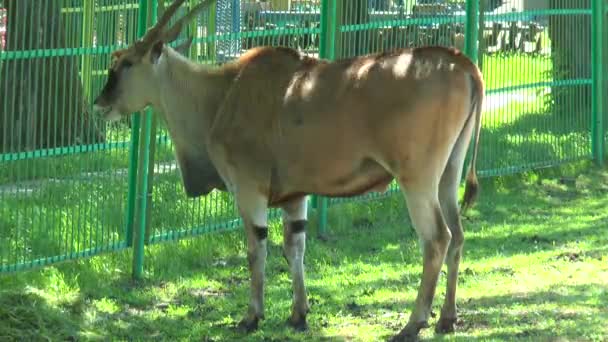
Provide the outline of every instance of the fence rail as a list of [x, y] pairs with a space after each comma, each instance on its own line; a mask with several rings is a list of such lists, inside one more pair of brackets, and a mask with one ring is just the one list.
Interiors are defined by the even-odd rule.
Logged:
[[[116, 124], [107, 124], [91, 114], [91, 101], [104, 83], [110, 52], [131, 43], [156, 21], [157, 0], [4, 0], [0, 9], [0, 233], [0, 273], [13, 272], [127, 248], [134, 248], [134, 277], [142, 274], [144, 246], [208, 233], [237, 229], [242, 225], [231, 196], [216, 191], [202, 198], [186, 199], [166, 128], [150, 110]], [[319, 6], [280, 8], [275, 0], [262, 5], [253, 1], [219, 0], [182, 33], [195, 35], [190, 57], [203, 63], [221, 63], [257, 45], [288, 45], [309, 54], [331, 60], [390, 49], [431, 44], [459, 47], [482, 68], [487, 87], [478, 171], [482, 177], [497, 176], [587, 159], [603, 164], [605, 155], [607, 116], [608, 1], [574, 0], [547, 1], [547, 8], [517, 8], [513, 12], [509, 4], [487, 9], [484, 2], [469, 0], [450, 6], [385, 1], [380, 12], [365, 0], [322, 0]], [[318, 214], [320, 234], [325, 233], [328, 208], [343, 202], [381, 198], [399, 191], [394, 183], [387, 193], [345, 198], [311, 197], [311, 204]], [[270, 217], [277, 219], [280, 212], [271, 209]]]

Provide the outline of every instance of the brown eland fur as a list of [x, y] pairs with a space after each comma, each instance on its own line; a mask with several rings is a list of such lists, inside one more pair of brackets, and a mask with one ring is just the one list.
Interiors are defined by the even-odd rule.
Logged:
[[[478, 186], [475, 170], [485, 83], [478, 68], [456, 49], [433, 47], [403, 49], [330, 62], [305, 56], [292, 49], [280, 47], [256, 47], [223, 66], [205, 66], [182, 57], [192, 40], [175, 49], [165, 45], [175, 39], [182, 26], [162, 30], [182, 0], [178, 0], [168, 7], [159, 21], [142, 39], [127, 49], [115, 52], [107, 83], [94, 103], [109, 121], [153, 105], [164, 116], [173, 143], [186, 194], [191, 197], [204, 196], [214, 189], [232, 192], [244, 222], [247, 238], [251, 288], [249, 308], [238, 328], [247, 332], [255, 330], [264, 315], [264, 281], [267, 235], [267, 207], [278, 207], [283, 209], [284, 238], [283, 253], [290, 267], [293, 291], [293, 304], [289, 324], [299, 330], [307, 329], [306, 316], [309, 310], [304, 277], [305, 228], [307, 220], [307, 194], [317, 194], [332, 197], [354, 196], [373, 191], [385, 191], [390, 182], [397, 181], [404, 195], [413, 225], [420, 239], [423, 255], [422, 279], [409, 321], [392, 340], [414, 340], [422, 328], [427, 327], [441, 265], [445, 262], [448, 268], [446, 296], [435, 330], [440, 333], [454, 332], [456, 318], [456, 291], [459, 267], [464, 240], [458, 200], [458, 190], [467, 149], [473, 136], [475, 144], [466, 181], [463, 209], [474, 203]], [[190, 19], [211, 1], [203, 1], [185, 18]]]

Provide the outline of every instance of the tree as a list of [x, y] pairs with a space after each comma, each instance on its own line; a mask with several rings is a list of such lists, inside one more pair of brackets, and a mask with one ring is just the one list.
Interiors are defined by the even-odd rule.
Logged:
[[[5, 60], [0, 71], [0, 129], [0, 152], [14, 152], [100, 142], [104, 139], [89, 112], [79, 74], [79, 56], [70, 55], [58, 56], [45, 56]], [[4, 0], [8, 18], [6, 37], [6, 51], [30, 51], [68, 48], [66, 34], [61, 16], [61, 5], [64, 1], [52, 0]]]

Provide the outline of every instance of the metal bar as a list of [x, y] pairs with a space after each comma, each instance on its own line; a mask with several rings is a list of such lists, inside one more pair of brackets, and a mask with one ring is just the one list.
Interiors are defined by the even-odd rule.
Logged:
[[120, 44], [122, 45], [104, 46], [85, 48], [86, 47], [71, 48], [49, 49], [22, 50], [16, 51], [0, 51], [0, 60], [17, 59], [28, 59], [33, 58], [54, 57], [73, 56], [88, 55], [86, 54], [94, 55], [107, 54], [117, 49], [126, 47], [126, 44]]
[[[31, 151], [0, 154], [0, 163], [14, 161], [39, 158], [85, 153], [103, 151], [107, 151], [126, 148], [131, 145], [131, 141], [118, 141], [120, 142], [105, 143], [101, 143], [85, 145], [52, 148], [48, 149], [42, 149]], [[161, 136], [156, 139], [158, 143], [166, 143], [170, 141], [170, 136]]]
[[597, 164], [601, 167], [604, 163], [604, 103], [605, 93], [604, 75], [605, 69], [603, 64], [604, 58], [604, 24], [605, 8], [603, 0], [592, 1], [592, 26], [591, 31], [592, 35], [591, 48], [591, 61], [592, 77], [593, 81], [592, 86], [592, 121], [591, 125], [592, 129], [592, 153]]
[[[214, 2], [210, 5], [207, 20], [207, 37], [211, 36], [216, 37], [216, 2]], [[210, 59], [216, 60], [217, 58], [216, 54], [215, 41], [205, 42], [206, 46], [206, 54], [207, 58], [212, 58]]]
[[[476, 0], [466, 0], [466, 6], [465, 37], [464, 53], [475, 63], [477, 63], [478, 57], [479, 11], [479, 2]], [[469, 165], [474, 143], [474, 139], [471, 139], [463, 166], [462, 178], [466, 177], [467, 170]]]
[[146, 137], [147, 146], [145, 146], [144, 153], [148, 155], [148, 161], [146, 162], [147, 168], [143, 171], [147, 173], [146, 181], [142, 185], [142, 191], [145, 191], [144, 196], [147, 202], [141, 215], [142, 219], [141, 224], [143, 225], [144, 241], [147, 245], [150, 234], [151, 218], [151, 210], [153, 203], [152, 196], [154, 183], [153, 182], [155, 166], [154, 162], [156, 153], [156, 139], [152, 139], [152, 137], [156, 136], [158, 124], [157, 116], [151, 109], [150, 112], [146, 114], [146, 121], [150, 120], [150, 127]]
[[478, 10], [479, 16], [478, 14], [477, 29], [477, 36], [482, 38], [478, 40], [477, 59], [476, 57], [477, 64], [479, 68], [483, 74], [483, 55], [486, 48], [485, 45], [486, 41], [483, 38], [483, 33], [485, 29], [485, 20], [486, 3], [485, 1], [481, 1], [478, 6], [479, 6]]
[[[322, 9], [321, 17], [323, 21], [321, 28], [323, 36], [321, 38], [323, 44], [319, 47], [323, 49], [322, 55], [320, 49], [320, 57], [329, 60], [335, 60], [336, 56], [336, 45], [337, 35], [339, 31], [340, 21], [338, 14], [337, 3], [338, 0], [325, 0], [322, 4]], [[315, 196], [313, 199], [314, 206], [318, 209], [318, 233], [321, 238], [327, 234], [327, 221], [328, 199], [323, 196]]]
[[106, 252], [123, 250], [127, 247], [124, 241], [120, 241], [101, 246], [80, 251], [57, 256], [46, 257], [32, 260], [28, 262], [24, 262], [10, 265], [0, 265], [0, 273], [6, 273], [22, 271], [55, 263], [94, 256]]
[[187, 230], [177, 231], [172, 231], [160, 234], [155, 235], [150, 237], [150, 243], [157, 243], [167, 241], [173, 241], [184, 237], [200, 235], [208, 233], [223, 232], [232, 231], [241, 228], [243, 224], [241, 218], [237, 218], [219, 223], [215, 223], [210, 225], [207, 225], [196, 227], [191, 228]]
[[418, 25], [424, 25], [448, 23], [452, 23], [465, 22], [466, 18], [463, 16], [452, 16], [448, 17], [440, 17], [418, 18], [397, 19], [391, 20], [376, 21], [367, 23], [359, 24], [354, 24], [344, 25], [340, 27], [340, 32], [344, 33], [379, 28], [389, 26]]
[[[129, 9], [138, 9], [139, 5], [133, 4], [119, 4], [121, 5], [116, 5], [98, 6], [95, 11], [96, 12], [109, 12], [122, 10]], [[76, 13], [83, 12], [83, 8], [81, 7], [64, 7], [66, 8], [62, 8], [61, 12], [62, 14], [71, 13]], [[87, 1], [89, 0], [84, 0]]]
[[[145, 110], [144, 125], [142, 128], [143, 139], [140, 145], [140, 152], [143, 156], [141, 167], [143, 171], [139, 179], [140, 186], [138, 193], [141, 194], [139, 201], [138, 224], [135, 228], [134, 233], [133, 268], [133, 278], [138, 279], [143, 275], [144, 254], [144, 250], [147, 220], [148, 206], [148, 185], [150, 181], [150, 161], [153, 157], [150, 152], [150, 148], [152, 137], [152, 131], [154, 124], [154, 115], [151, 109]], [[158, 0], [152, 0], [150, 16], [150, 25], [156, 21], [158, 6]]]
[[[110, 53], [116, 49], [125, 48], [127, 44], [119, 44], [121, 45], [103, 46], [86, 48], [82, 47], [76, 48], [46, 49], [27, 50], [15, 51], [0, 51], [0, 60], [19, 59], [25, 59], [49, 57], [77, 56], [88, 55], [101, 55]], [[231, 41], [240, 38], [270, 37], [279, 35], [305, 33], [311, 34], [312, 33], [317, 34], [321, 31], [316, 28], [306, 28], [296, 29], [280, 28], [278, 29], [256, 31], [250, 31], [234, 33], [226, 33], [218, 35], [207, 35], [204, 37], [193, 39], [193, 43], [210, 43], [220, 41]], [[168, 45], [175, 46], [179, 42], [174, 42]]]
[[543, 87], [571, 86], [578, 85], [588, 85], [592, 84], [592, 79], [568, 79], [570, 80], [565, 80], [551, 81], [530, 83], [498, 88], [490, 89], [486, 90], [486, 94], [493, 94], [505, 92], [510, 92], [518, 90], [534, 88]]
[[[196, 20], [192, 20], [188, 27], [189, 35], [195, 38], [198, 34], [198, 19], [194, 19]], [[191, 46], [189, 55], [191, 59], [197, 60], [200, 53], [199, 48], [200, 44], [192, 42], [192, 46]], [[190, 0], [188, 9], [189, 8], [190, 9], [195, 6], [194, 2]], [[161, 0], [159, 1], [163, 1], [165, 0]]]
[[478, 35], [479, 5], [479, 2], [476, 0], [466, 0], [466, 16], [465, 39], [465, 53], [473, 62], [477, 63]]
[[328, 17], [329, 5], [332, 0], [322, 0], [321, 6], [320, 21], [319, 54], [319, 58], [326, 58], [327, 54], [328, 33], [329, 29], [328, 25], [329, 25]]
[[552, 160], [536, 162], [529, 162], [524, 165], [503, 167], [496, 169], [478, 170], [478, 177], [482, 178], [504, 176], [520, 173], [528, 171], [560, 166], [565, 164], [577, 162], [585, 160], [589, 160], [594, 157], [590, 155], [588, 156], [581, 156], [566, 158], [564, 158], [558, 161]]
[[328, 32], [329, 35], [328, 40], [328, 49], [326, 58], [330, 60], [335, 60], [337, 55], [336, 45], [339, 38], [338, 34], [341, 26], [340, 14], [338, 10], [338, 0], [329, 0], [330, 4], [329, 9], [329, 18], [331, 18], [330, 25]]
[[[534, 17], [541, 16], [559, 16], [591, 14], [591, 9], [544, 9], [540, 10], [529, 10], [516, 12], [500, 13], [490, 13], [485, 16], [492, 21], [502, 21], [523, 20], [528, 19], [532, 21]], [[282, 19], [289, 21], [300, 21], [303, 19], [315, 19], [320, 20], [321, 14], [315, 11], [311, 12], [302, 13], [283, 11], [261, 11], [259, 15], [263, 19], [270, 21]], [[399, 12], [394, 12], [389, 14], [370, 13], [370, 20], [374, 22], [388, 20], [385, 18], [400, 18]], [[430, 17], [435, 19], [452, 18], [465, 18], [467, 14], [451, 14], [449, 15], [436, 16]]]
[[[82, 47], [93, 47], [93, 36], [94, 14], [95, 4], [94, 0], [84, 0], [83, 9], [83, 22], [82, 43]], [[86, 99], [90, 99], [92, 68], [92, 61], [90, 55], [82, 55], [82, 69], [81, 74], [84, 93]]]
[[[322, 0], [321, 6], [320, 21], [319, 53], [319, 57], [324, 59], [327, 58], [329, 48], [328, 44], [331, 40], [328, 35], [329, 29], [330, 31], [329, 25], [330, 21], [328, 17], [329, 15], [330, 4], [334, 0]], [[318, 209], [318, 204], [319, 196], [313, 194], [309, 203], [313, 209]]]
[[[137, 202], [137, 173], [139, 161], [139, 155], [138, 151], [140, 135], [141, 121], [141, 115], [135, 112], [132, 116], [132, 137], [130, 149], [131, 153], [129, 167], [129, 183], [126, 218], [127, 228], [126, 236], [128, 246], [132, 246], [133, 244], [135, 210]], [[147, 0], [139, 0], [138, 25], [137, 31], [138, 37], [142, 37], [145, 33], [147, 28]], [[133, 272], [135, 272], [135, 268], [134, 266]]]
[[318, 234], [320, 238], [327, 236], [328, 229], [327, 228], [328, 214], [328, 210], [329, 198], [323, 196], [319, 196], [317, 204], [318, 208]]
[[[27, 50], [19, 51], [0, 51], [0, 60], [27, 58], [53, 57], [92, 54], [93, 55], [106, 54], [111, 52], [118, 48], [125, 48], [124, 44], [112, 46], [104, 46], [89, 48], [82, 47], [76, 48], [48, 49]], [[345, 25], [340, 28], [340, 32], [347, 32], [385, 26], [407, 25], [441, 23], [460, 22], [466, 21], [466, 16], [460, 15], [454, 15], [443, 17], [404, 19], [377, 21], [365, 24]], [[208, 43], [216, 41], [226, 41], [241, 38], [273, 36], [280, 34], [313, 33], [320, 33], [319, 29], [310, 28], [298, 29], [282, 29], [264, 30], [259, 32], [253, 31], [215, 35], [208, 35], [195, 40], [197, 42], [204, 42]], [[583, 9], [556, 9], [550, 10], [527, 11], [498, 14], [486, 14], [485, 17], [487, 21], [508, 20], [520, 20], [522, 15], [532, 16], [539, 15], [560, 15], [564, 16], [569, 15], [591, 15], [591, 10]], [[327, 0], [331, 5], [329, 11], [337, 11], [336, 0]]]

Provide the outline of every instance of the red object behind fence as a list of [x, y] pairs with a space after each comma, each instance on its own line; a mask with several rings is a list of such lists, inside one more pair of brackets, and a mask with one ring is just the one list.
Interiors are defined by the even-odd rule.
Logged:
[[6, 46], [6, 42], [7, 18], [7, 13], [6, 9], [2, 8], [0, 8], [0, 50], [5, 50]]

